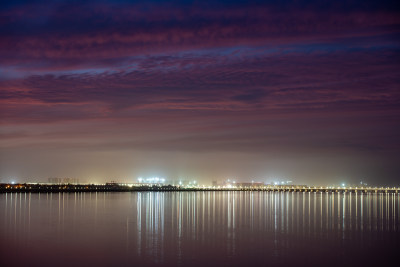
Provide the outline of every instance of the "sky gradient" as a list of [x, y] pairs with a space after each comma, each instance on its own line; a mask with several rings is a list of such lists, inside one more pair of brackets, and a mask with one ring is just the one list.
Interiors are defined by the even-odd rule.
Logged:
[[0, 181], [47, 181], [47, 177], [74, 177], [86, 182], [133, 181], [138, 177], [160, 176], [172, 179], [195, 179], [201, 182], [229, 179], [248, 181], [290, 180], [295, 183], [322, 185], [365, 182], [382, 185], [400, 185], [400, 6], [398, 1], [299, 1], [88, 1], [83, 4], [79, 1], [4, 1], [0, 8]]

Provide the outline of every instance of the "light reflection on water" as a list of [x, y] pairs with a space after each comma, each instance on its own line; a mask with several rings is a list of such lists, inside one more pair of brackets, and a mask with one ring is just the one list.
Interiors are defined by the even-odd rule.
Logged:
[[72, 261], [77, 265], [117, 266], [137, 264], [144, 265], [233, 265], [260, 264], [285, 265], [289, 264], [312, 265], [322, 260], [331, 265], [380, 262], [394, 258], [396, 247], [400, 246], [399, 216], [400, 196], [393, 193], [380, 194], [285, 192], [148, 192], [126, 193], [63, 193], [51, 194], [9, 193], [0, 195], [0, 208], [3, 214], [0, 224], [0, 261], [8, 265], [53, 266], [55, 261], [60, 265], [70, 266]]

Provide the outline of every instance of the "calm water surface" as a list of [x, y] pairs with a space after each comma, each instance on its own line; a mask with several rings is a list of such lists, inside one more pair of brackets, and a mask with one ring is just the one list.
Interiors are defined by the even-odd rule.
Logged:
[[344, 266], [388, 266], [398, 260], [400, 253], [399, 213], [400, 199], [399, 194], [312, 193], [245, 192], [137, 192], [133, 193], [59, 193], [51, 194], [9, 193], [0, 195], [0, 266], [151, 266], [155, 265], [170, 266], [274, 266]]

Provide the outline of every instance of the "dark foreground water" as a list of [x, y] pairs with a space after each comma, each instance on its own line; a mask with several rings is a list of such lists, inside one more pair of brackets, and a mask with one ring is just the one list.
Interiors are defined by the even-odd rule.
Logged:
[[173, 266], [305, 266], [386, 266], [399, 264], [400, 252], [399, 206], [400, 198], [398, 194], [310, 193], [236, 192], [137, 192], [133, 193], [78, 193], [32, 194], [26, 193], [0, 194], [0, 266], [150, 266], [154, 265]]

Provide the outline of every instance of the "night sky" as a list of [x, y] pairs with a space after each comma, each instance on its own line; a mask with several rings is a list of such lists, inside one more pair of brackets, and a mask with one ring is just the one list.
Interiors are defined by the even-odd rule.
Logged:
[[400, 5], [398, 1], [301, 1], [86, 1], [0, 1], [0, 182], [19, 181], [47, 181], [47, 177], [74, 177], [83, 182], [134, 181], [138, 177], [158, 176], [173, 179], [195, 179], [202, 183], [231, 178], [240, 181], [261, 181], [290, 180], [294, 183], [323, 185], [366, 182], [370, 184], [400, 185]]

